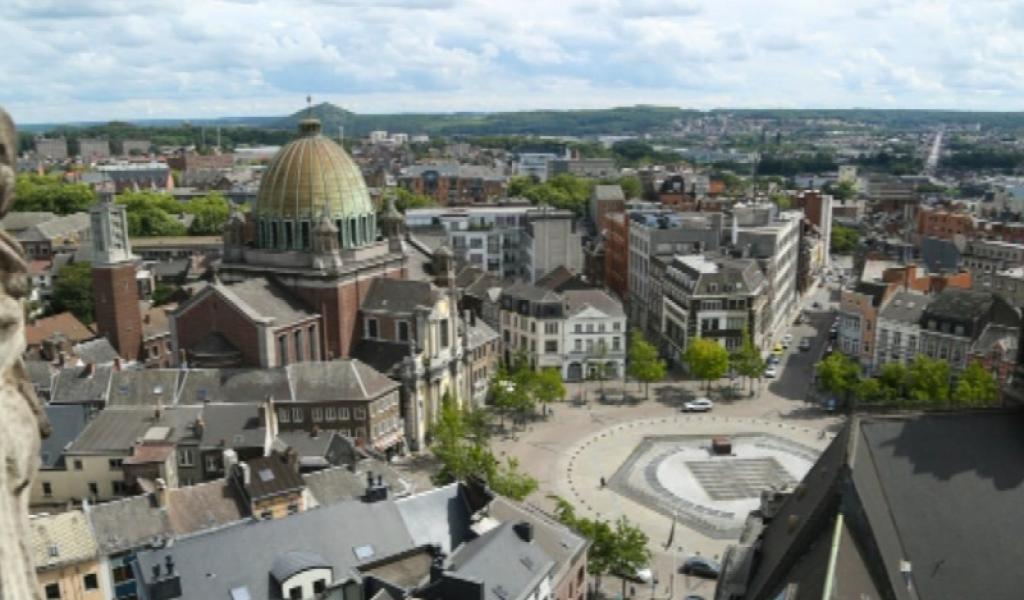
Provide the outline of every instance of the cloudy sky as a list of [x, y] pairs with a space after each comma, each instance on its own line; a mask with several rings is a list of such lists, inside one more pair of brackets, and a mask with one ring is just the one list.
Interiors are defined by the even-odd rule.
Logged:
[[0, 103], [20, 122], [285, 114], [304, 105], [306, 95], [360, 112], [401, 112], [621, 106], [643, 103], [700, 108], [729, 107], [880, 107], [1021, 110], [1024, 97], [1024, 3], [1019, 0], [257, 0], [0, 0]]

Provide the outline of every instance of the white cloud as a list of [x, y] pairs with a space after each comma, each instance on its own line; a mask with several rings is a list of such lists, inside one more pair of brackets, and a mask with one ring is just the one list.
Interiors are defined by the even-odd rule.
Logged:
[[0, 38], [9, 50], [0, 61], [0, 101], [22, 122], [128, 118], [279, 114], [297, 109], [307, 93], [361, 112], [484, 110], [658, 103], [703, 108], [722, 106], [892, 106], [944, 108], [1017, 109], [1024, 82], [1016, 75], [1024, 71], [1024, 13], [1016, 3], [999, 0], [906, 0], [715, 0], [512, 0], [210, 0], [182, 3], [171, 0], [8, 0], [0, 4]]

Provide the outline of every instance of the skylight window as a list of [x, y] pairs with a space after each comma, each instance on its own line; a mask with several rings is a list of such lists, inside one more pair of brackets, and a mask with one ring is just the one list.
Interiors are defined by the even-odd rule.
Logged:
[[353, 548], [356, 557], [360, 560], [367, 560], [375, 555], [375, 551], [372, 545], [364, 545], [362, 546], [358, 546]]
[[260, 469], [258, 473], [260, 478], [264, 482], [269, 482], [274, 480], [274, 473], [269, 469]]
[[251, 596], [247, 587], [243, 586], [242, 587], [238, 587], [230, 589], [231, 600], [251, 600]]

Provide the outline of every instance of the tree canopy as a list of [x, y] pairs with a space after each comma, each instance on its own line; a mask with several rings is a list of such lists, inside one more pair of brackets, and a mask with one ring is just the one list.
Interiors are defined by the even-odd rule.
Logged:
[[818, 386], [823, 390], [845, 399], [855, 390], [860, 374], [860, 368], [854, 361], [844, 354], [837, 352], [830, 355], [817, 365], [816, 371]]
[[692, 375], [698, 379], [704, 380], [709, 386], [711, 380], [722, 378], [728, 372], [729, 364], [729, 354], [723, 346], [713, 339], [701, 338], [695, 338], [689, 344], [682, 356], [682, 360], [689, 368]]
[[19, 174], [16, 178], [14, 211], [51, 212], [63, 215], [87, 210], [96, 200], [95, 194], [87, 184], [66, 182], [58, 175]]
[[634, 329], [630, 334], [630, 341], [628, 353], [627, 373], [636, 380], [645, 383], [645, 397], [649, 392], [649, 384], [664, 379], [667, 370], [665, 362], [661, 360], [655, 347], [647, 341], [639, 329]]
[[[145, 191], [121, 193], [116, 199], [118, 203], [125, 205], [128, 219], [129, 234], [133, 236], [172, 236], [195, 235], [215, 235], [221, 232], [230, 215], [230, 204], [220, 193], [215, 192], [183, 202], [167, 194]], [[187, 229], [180, 217], [187, 214], [194, 216], [192, 223]]]
[[513, 197], [520, 196], [526, 198], [535, 204], [544, 204], [557, 208], [571, 210], [578, 216], [585, 214], [594, 182], [588, 179], [580, 178], [569, 173], [562, 173], [542, 183], [536, 182], [533, 178], [526, 176], [513, 178], [509, 181], [508, 194]]
[[838, 254], [849, 254], [855, 249], [860, 236], [858, 230], [837, 224], [833, 226], [831, 233], [831, 252]]
[[396, 209], [403, 213], [410, 209], [431, 207], [437, 204], [433, 197], [422, 194], [415, 193], [403, 187], [399, 187], [395, 189], [395, 205]]
[[954, 388], [952, 398], [954, 405], [971, 407], [982, 406], [992, 406], [998, 404], [1000, 397], [1000, 391], [998, 383], [992, 373], [986, 370], [979, 361], [972, 361], [960, 375]]
[[730, 365], [739, 375], [747, 378], [752, 387], [754, 378], [759, 378], [763, 375], [766, 365], [760, 351], [754, 344], [748, 329], [745, 328], [743, 332], [742, 345], [730, 358]]
[[87, 262], [73, 262], [61, 268], [55, 281], [50, 307], [52, 313], [70, 312], [84, 324], [91, 324], [94, 319], [94, 296], [92, 282], [91, 264]]

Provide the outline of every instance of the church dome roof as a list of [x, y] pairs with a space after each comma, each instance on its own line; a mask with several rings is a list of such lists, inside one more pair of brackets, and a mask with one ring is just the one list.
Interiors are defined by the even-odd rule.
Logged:
[[321, 123], [315, 119], [304, 119], [299, 125], [300, 137], [286, 144], [274, 157], [263, 176], [253, 213], [258, 218], [304, 220], [315, 221], [325, 215], [332, 219], [337, 219], [373, 215], [375, 211], [365, 183], [359, 168], [339, 145], [321, 134]]

